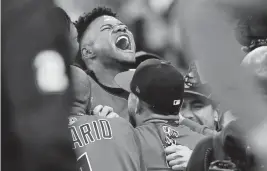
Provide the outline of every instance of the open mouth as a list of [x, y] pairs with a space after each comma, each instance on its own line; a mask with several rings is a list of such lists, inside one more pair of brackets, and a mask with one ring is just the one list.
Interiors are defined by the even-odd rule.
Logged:
[[131, 44], [128, 36], [124, 35], [120, 36], [117, 38], [117, 39], [115, 44], [118, 49], [125, 50], [131, 50]]

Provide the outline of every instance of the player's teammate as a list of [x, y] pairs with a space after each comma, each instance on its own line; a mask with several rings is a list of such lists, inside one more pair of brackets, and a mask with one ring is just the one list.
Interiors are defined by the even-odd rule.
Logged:
[[82, 17], [77, 21], [76, 26], [78, 33], [78, 40], [80, 47], [77, 58], [79, 63], [85, 70], [89, 70], [88, 74], [92, 84], [92, 108], [99, 104], [105, 105], [113, 107], [116, 112], [126, 119], [129, 119], [127, 109], [127, 98], [129, 94], [117, 86], [113, 79], [117, 73], [128, 70], [130, 65], [135, 64], [135, 51], [136, 49], [134, 39], [132, 33], [128, 30], [127, 26], [117, 19], [115, 14], [110, 9], [99, 7]]
[[[148, 59], [140, 64], [135, 71], [122, 72], [115, 77], [116, 82], [127, 91], [131, 92], [128, 102], [129, 112], [134, 118], [137, 114], [142, 119], [142, 123], [136, 128], [136, 133], [140, 139], [144, 160], [147, 166], [148, 170], [169, 170], [168, 164], [174, 169], [185, 167], [190, 156], [191, 151], [200, 139], [201, 140], [204, 136], [191, 131], [189, 128], [179, 125], [179, 111], [183, 101], [184, 87], [184, 83], [183, 76], [171, 65], [164, 61], [153, 59]], [[173, 155], [169, 155], [169, 148], [163, 148], [178, 144], [181, 151]], [[168, 162], [170, 160], [174, 158], [178, 154], [179, 156], [177, 160], [180, 165], [174, 167], [174, 161]], [[165, 151], [168, 154], [166, 161]]]
[[145, 169], [139, 148], [139, 143], [134, 134], [134, 128], [127, 121], [122, 118], [114, 118], [110, 119], [96, 115], [86, 115], [86, 111], [88, 104], [90, 107], [90, 80], [84, 71], [83, 71], [77, 67], [72, 67], [72, 71], [74, 82], [74, 93], [75, 91], [74, 108], [72, 111], [73, 115], [69, 117], [69, 127], [73, 141], [73, 148], [75, 151], [77, 156], [79, 169], [85, 171], [104, 171], [108, 170], [121, 171], [143, 171]]
[[222, 107], [212, 99], [212, 94], [211, 89], [207, 83], [203, 83], [197, 70], [196, 66], [193, 62], [188, 73], [185, 78], [185, 90], [184, 101], [180, 112], [182, 116], [195, 122], [205, 126], [212, 130], [220, 131], [224, 127], [231, 121], [235, 119], [235, 118], [229, 110], [222, 109]]
[[[92, 109], [99, 104], [110, 106], [122, 117], [129, 120], [129, 116], [127, 108], [127, 100], [129, 93], [120, 88], [115, 82], [114, 78], [118, 73], [129, 70], [131, 68], [135, 68], [138, 61], [135, 55], [136, 45], [132, 33], [128, 30], [127, 26], [116, 18], [116, 14], [111, 11], [111, 9], [99, 7], [82, 17], [76, 22], [76, 26], [78, 33], [78, 40], [80, 47], [77, 57], [76, 64], [85, 70], [86, 69], [92, 84]], [[147, 55], [143, 54], [139, 58], [151, 58], [151, 54]], [[154, 54], [152, 58], [156, 58]]]

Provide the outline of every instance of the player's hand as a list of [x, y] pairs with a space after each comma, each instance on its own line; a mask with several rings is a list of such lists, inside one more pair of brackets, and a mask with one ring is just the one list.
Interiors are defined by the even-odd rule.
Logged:
[[166, 155], [166, 159], [169, 164], [169, 165], [172, 169], [173, 170], [180, 170], [186, 168], [189, 160], [191, 156], [192, 152], [188, 147], [180, 145], [171, 145], [173, 146], [166, 147], [164, 151], [165, 151]]
[[119, 117], [119, 115], [117, 113], [113, 112], [113, 108], [112, 108], [108, 106], [99, 105], [95, 107], [93, 111], [93, 115], [98, 115], [103, 117], [112, 118]]

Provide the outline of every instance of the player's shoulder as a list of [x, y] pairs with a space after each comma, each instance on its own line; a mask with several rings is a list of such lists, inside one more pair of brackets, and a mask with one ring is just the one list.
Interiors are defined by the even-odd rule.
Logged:
[[90, 122], [95, 121], [99, 120], [97, 119], [102, 119], [98, 117], [100, 116], [92, 115], [82, 115], [76, 114], [78, 115], [72, 115], [68, 117], [69, 121], [69, 126], [75, 126]]
[[117, 117], [119, 118], [106, 118], [111, 124], [111, 125], [120, 129], [129, 129], [133, 130], [134, 129], [132, 125], [131, 126], [130, 122], [125, 119], [121, 117]]
[[158, 134], [158, 133], [156, 125], [155, 125], [152, 123], [145, 123], [141, 125], [140, 125], [135, 128], [135, 132], [137, 136], [142, 137], [147, 137], [149, 135], [154, 134]]
[[117, 127], [121, 129], [134, 129], [130, 123], [126, 120], [125, 119], [120, 117], [116, 118], [108, 118], [96, 115], [72, 115], [68, 117], [69, 121], [69, 126], [81, 125], [82, 124], [95, 121], [104, 120], [105, 120], [110, 123], [111, 126], [116, 128]]

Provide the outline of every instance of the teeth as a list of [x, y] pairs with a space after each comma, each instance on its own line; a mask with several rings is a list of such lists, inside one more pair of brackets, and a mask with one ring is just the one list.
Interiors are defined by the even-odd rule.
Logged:
[[117, 38], [116, 43], [122, 39], [126, 39], [128, 42], [129, 40], [128, 39], [129, 38], [125, 36], [121, 36]]

